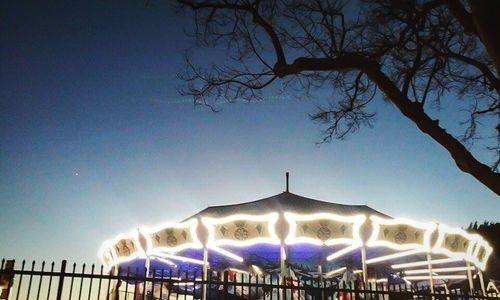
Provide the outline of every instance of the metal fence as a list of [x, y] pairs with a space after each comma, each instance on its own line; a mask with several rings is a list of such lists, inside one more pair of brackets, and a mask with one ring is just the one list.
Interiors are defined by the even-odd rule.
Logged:
[[103, 267], [89, 266], [83, 265], [79, 267], [75, 264], [68, 266], [65, 260], [57, 267], [55, 263], [47, 264], [43, 262], [37, 266], [35, 262], [30, 263], [22, 262], [16, 266], [15, 262], [3, 260], [0, 269], [0, 286], [2, 287], [0, 299], [16, 300], [23, 299], [67, 299], [88, 300], [95, 299], [118, 300], [188, 299], [306, 299], [335, 300], [374, 299], [378, 300], [411, 299], [449, 300], [460, 299], [500, 299], [499, 294], [476, 291], [471, 293], [457, 289], [449, 290], [439, 286], [434, 287], [433, 292], [428, 288], [419, 287], [415, 285], [390, 285], [372, 282], [365, 287], [362, 283], [349, 285], [332, 279], [290, 278], [282, 278], [272, 275], [257, 275], [229, 272], [209, 272], [207, 278], [202, 278], [201, 273], [164, 270], [160, 271], [152, 270], [153, 276], [137, 275], [136, 270], [121, 270], [115, 275], [105, 273]]

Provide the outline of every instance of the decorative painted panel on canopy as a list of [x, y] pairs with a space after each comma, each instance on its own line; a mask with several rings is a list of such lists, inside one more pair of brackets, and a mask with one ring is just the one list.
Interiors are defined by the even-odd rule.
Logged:
[[[438, 230], [438, 238], [432, 252], [444, 254], [450, 257], [463, 259], [477, 264], [479, 255], [485, 262], [489, 255], [487, 251], [489, 246], [482, 238], [482, 237], [476, 234], [472, 234], [468, 233], [462, 229], [449, 227], [443, 224], [440, 224]], [[484, 252], [479, 248], [476, 247], [477, 251], [473, 250], [478, 242], [483, 247], [485, 247]], [[484, 269], [484, 265], [479, 264], [478, 267]]]
[[369, 247], [382, 246], [399, 250], [415, 250], [430, 251], [431, 247], [431, 236], [437, 225], [434, 223], [421, 223], [405, 219], [385, 219], [375, 216], [371, 216], [373, 230], [367, 244]]
[[138, 238], [138, 234], [137, 229], [127, 234], [122, 234], [111, 240], [104, 242], [99, 251], [99, 255], [104, 265], [109, 266], [115, 265], [135, 258], [144, 254], [144, 251], [141, 246]]
[[285, 242], [286, 244], [307, 243], [319, 245], [355, 244], [361, 244], [360, 232], [360, 228], [367, 218], [363, 215], [349, 216], [341, 216], [329, 213], [319, 213], [306, 215], [302, 215], [286, 212], [285, 217], [289, 225], [289, 232]]
[[489, 258], [493, 251], [493, 248], [486, 241], [481, 238], [483, 237], [478, 237], [481, 239], [477, 241], [476, 246], [473, 253], [472, 258], [473, 263], [478, 267], [483, 270], [486, 268], [486, 264]]
[[255, 215], [246, 215], [240, 214], [218, 219], [214, 218], [203, 218], [202, 221], [209, 231], [208, 242], [208, 246], [219, 246], [224, 245], [245, 246], [260, 243], [280, 244], [280, 241], [276, 234], [275, 225], [278, 219], [278, 213], [271, 213], [264, 215], [257, 216]]
[[141, 233], [146, 237], [148, 248], [148, 253], [159, 252], [163, 252], [174, 253], [184, 249], [192, 248], [197, 249], [202, 248], [202, 245], [197, 236], [196, 231], [198, 223], [197, 219], [193, 219], [183, 223], [168, 223], [152, 228], [141, 229]]

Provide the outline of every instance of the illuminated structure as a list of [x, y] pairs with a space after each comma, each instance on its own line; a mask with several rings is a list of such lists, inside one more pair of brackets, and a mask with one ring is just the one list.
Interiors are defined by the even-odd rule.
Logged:
[[271, 197], [255, 201], [233, 205], [210, 207], [180, 223], [167, 223], [154, 228], [142, 228], [105, 242], [99, 252], [102, 262], [111, 270], [140, 267], [140, 271], [150, 273], [154, 270], [175, 269], [192, 270], [206, 276], [208, 269], [219, 270], [240, 270], [244, 272], [261, 272], [287, 275], [292, 269], [295, 273], [315, 275], [321, 272], [322, 277], [337, 276], [346, 270], [346, 266], [357, 268], [366, 282], [372, 280], [379, 282], [390, 281], [391, 277], [409, 282], [424, 282], [430, 286], [451, 280], [469, 280], [469, 285], [473, 285], [472, 276], [478, 275], [481, 280], [481, 288], [485, 289], [482, 274], [493, 250], [481, 236], [432, 222], [417, 222], [407, 219], [392, 218], [364, 205], [344, 205], [310, 199], [286, 192]]

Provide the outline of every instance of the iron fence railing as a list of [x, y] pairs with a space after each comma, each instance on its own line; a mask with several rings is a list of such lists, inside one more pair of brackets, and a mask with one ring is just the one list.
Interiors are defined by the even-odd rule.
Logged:
[[436, 285], [433, 290], [408, 284], [394, 285], [373, 282], [365, 286], [359, 282], [351, 285], [331, 279], [282, 278], [272, 275], [256, 275], [228, 272], [208, 272], [208, 277], [203, 279], [200, 272], [162, 271], [152, 270], [152, 276], [138, 275], [136, 270], [121, 270], [115, 274], [107, 274], [102, 267], [81, 265], [78, 269], [76, 263], [70, 266], [64, 261], [56, 268], [55, 263], [47, 264], [43, 262], [37, 266], [35, 262], [29, 263], [21, 262], [19, 267], [12, 261], [3, 260], [0, 269], [0, 299], [16, 300], [23, 299], [57, 299], [91, 300], [95, 299], [118, 300], [187, 299], [221, 299], [225, 300], [240, 299], [302, 299], [339, 300], [372, 299], [376, 300], [413, 299], [445, 300], [478, 299], [500, 299], [500, 295], [495, 293], [470, 292], [457, 289], [449, 290]]

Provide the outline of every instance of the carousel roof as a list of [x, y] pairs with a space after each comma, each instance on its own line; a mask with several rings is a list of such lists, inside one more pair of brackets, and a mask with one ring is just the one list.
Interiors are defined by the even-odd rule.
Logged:
[[[425, 255], [431, 255], [435, 264], [448, 264], [452, 270], [463, 269], [463, 262], [471, 263], [477, 268], [483, 270], [493, 249], [481, 236], [434, 222], [424, 222], [401, 218], [392, 218], [366, 205], [346, 205], [307, 198], [286, 191], [276, 195], [254, 201], [222, 206], [211, 206], [179, 223], [166, 223], [153, 227], [142, 227], [104, 242], [98, 254], [107, 268], [114, 266], [143, 265], [146, 257], [153, 259], [151, 263], [166, 264], [180, 269], [185, 263], [190, 269], [209, 264], [212, 269], [255, 264], [270, 272], [285, 263], [302, 271], [319, 264], [334, 270], [345, 264], [343, 260], [359, 265], [361, 261], [375, 270], [390, 262], [394, 268], [409, 268], [429, 265], [429, 258]], [[452, 279], [455, 275], [440, 276]], [[417, 280], [420, 276], [406, 277]], [[160, 266], [152, 266], [158, 270]]]
[[349, 205], [323, 201], [314, 199], [308, 198], [288, 192], [282, 192], [282, 193], [269, 197], [253, 201], [230, 205], [216, 206], [210, 206], [194, 215], [186, 219], [186, 220], [198, 217], [224, 217], [236, 214], [263, 214], [273, 212], [290, 212], [304, 214], [320, 212], [318, 211], [333, 213], [340, 215], [354, 215], [358, 214], [375, 215], [382, 217], [388, 218], [390, 217], [366, 205]]

